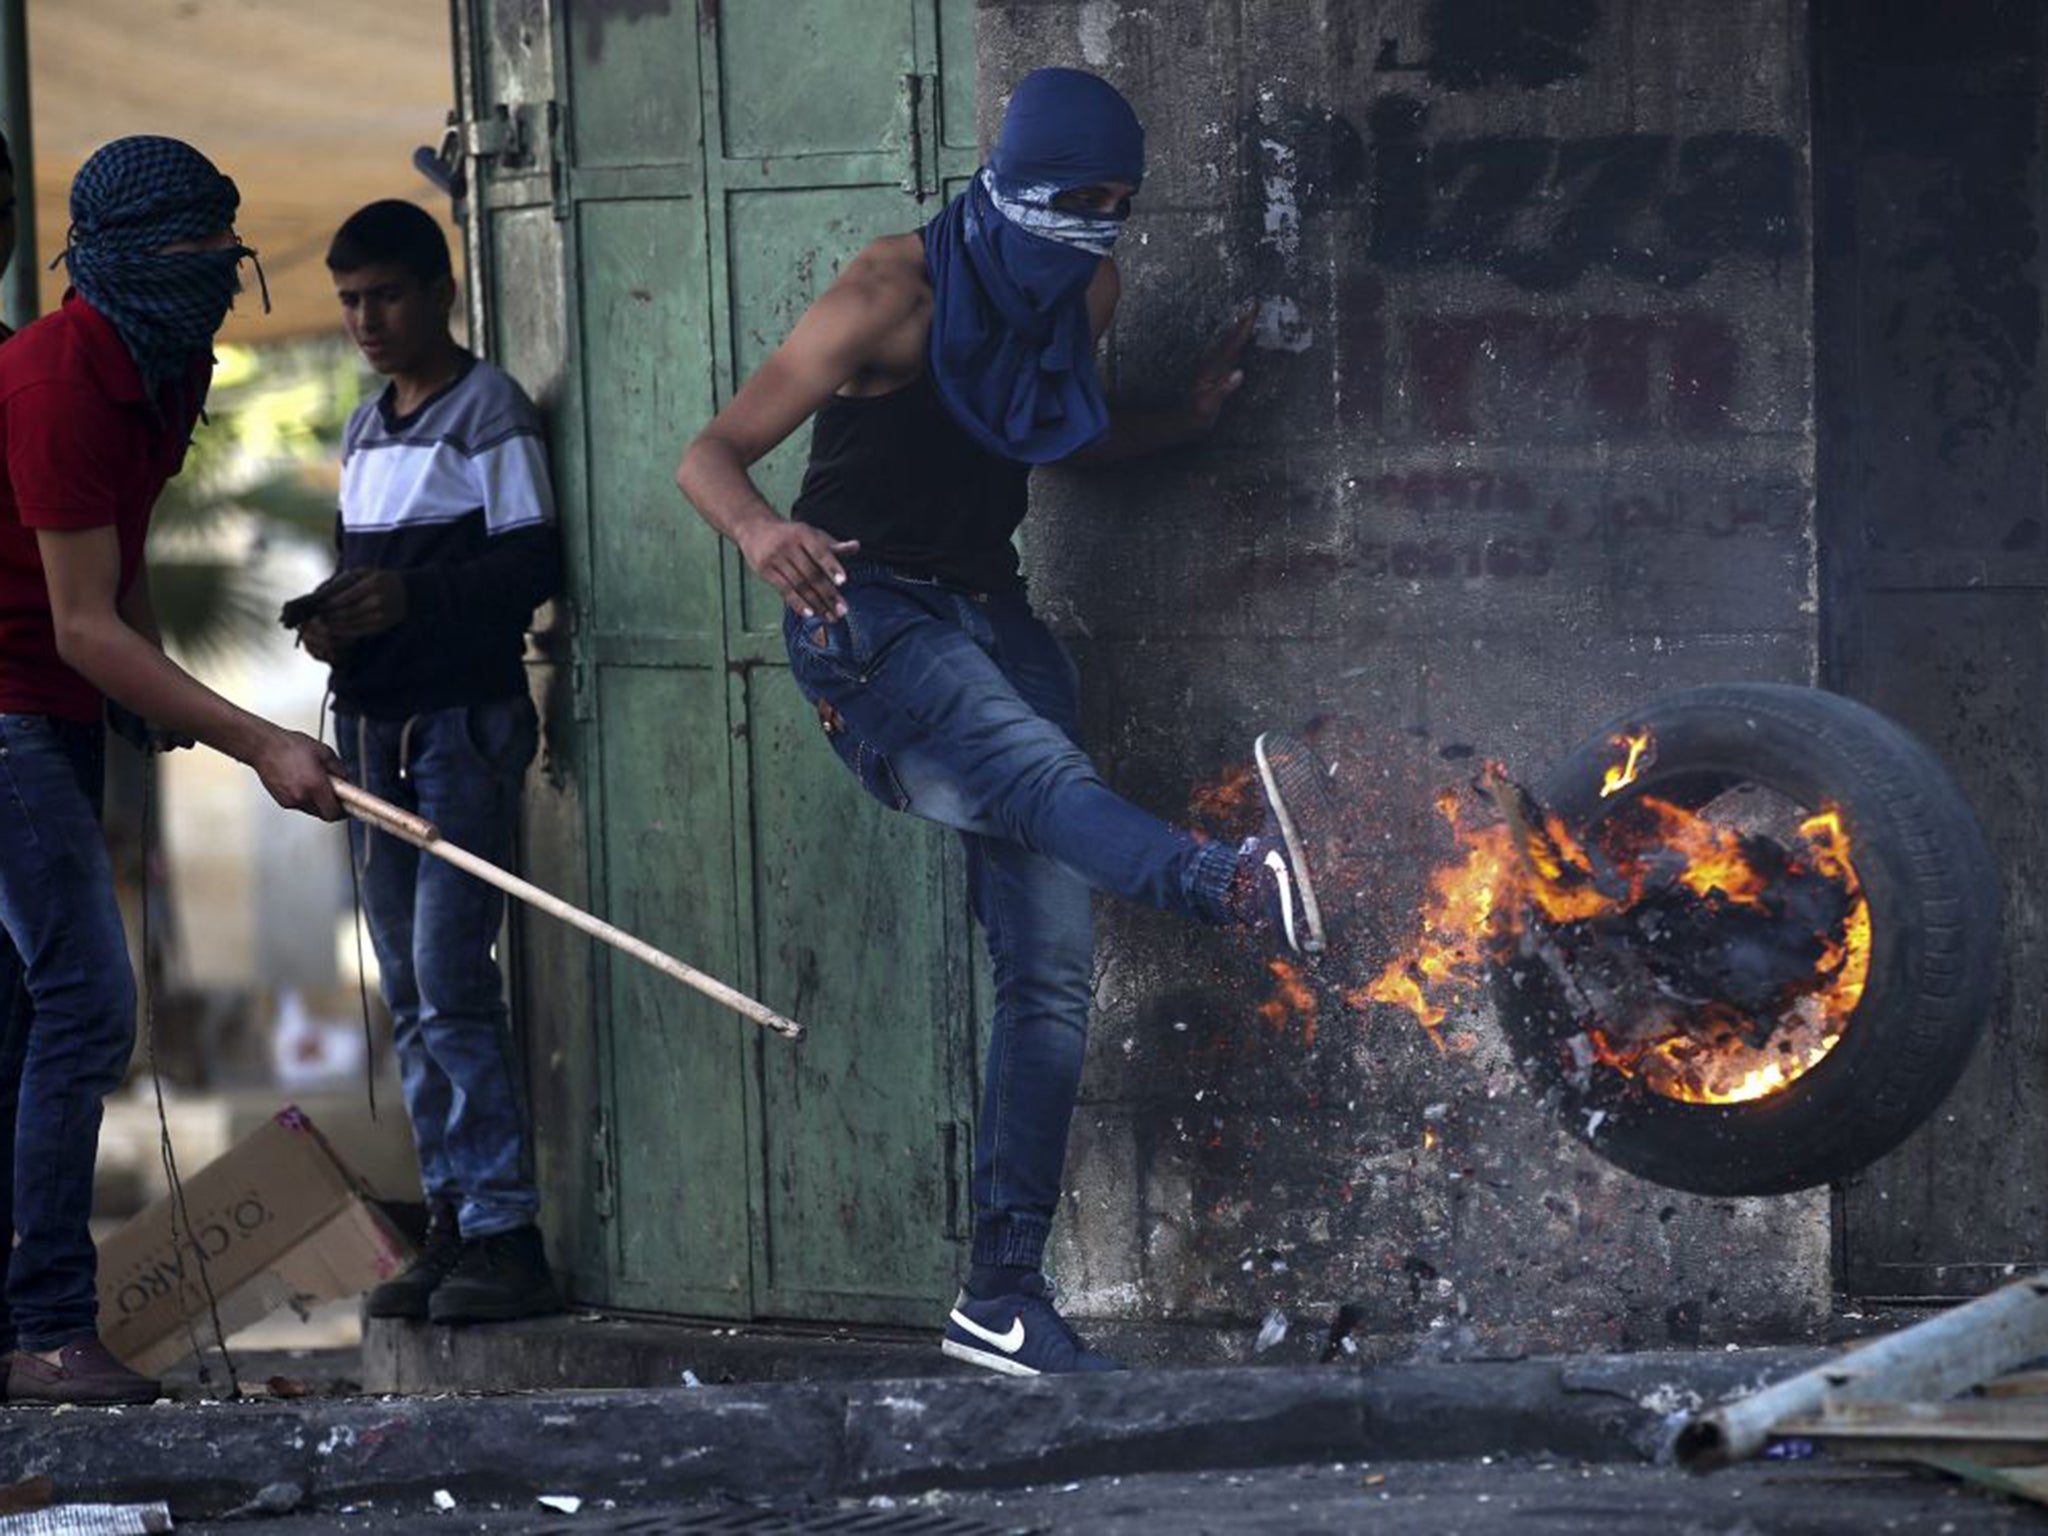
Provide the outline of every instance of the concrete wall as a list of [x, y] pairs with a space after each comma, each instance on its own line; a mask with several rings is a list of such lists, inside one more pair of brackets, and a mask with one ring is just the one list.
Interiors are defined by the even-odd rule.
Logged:
[[[1814, 665], [1808, 57], [1802, 0], [1550, 0], [1539, 7], [1486, 0], [990, 0], [977, 11], [980, 102], [991, 133], [1015, 78], [1041, 63], [1091, 66], [1128, 92], [1148, 126], [1151, 171], [1124, 248], [1125, 299], [1111, 354], [1118, 387], [1139, 397], [1184, 374], [1203, 338], [1248, 297], [1264, 305], [1249, 381], [1213, 442], [1174, 461], [1095, 475], [1041, 474], [1028, 533], [1034, 592], [1083, 665], [1092, 746], [1115, 785], [1158, 813], [1185, 820], [1194, 791], [1247, 757], [1254, 731], [1322, 717], [1344, 790], [1384, 829], [1384, 916], [1405, 936], [1426, 869], [1444, 853], [1429, 801], [1469, 772], [1465, 744], [1533, 775], [1612, 713], [1664, 690], [1712, 679], [1811, 680]], [[1312, 1351], [1346, 1302], [1377, 1350], [1633, 1345], [1786, 1335], [1825, 1313], [1829, 1272], [1826, 1196], [1747, 1202], [1684, 1198], [1613, 1172], [1547, 1122], [1484, 1010], [1452, 1023], [1462, 1049], [1441, 1056], [1405, 1014], [1269, 1008], [1273, 986], [1258, 958], [1146, 912], [1104, 908], [1095, 1033], [1056, 1267], [1082, 1313], [1252, 1327], [1276, 1308], [1293, 1322], [1286, 1352]]]

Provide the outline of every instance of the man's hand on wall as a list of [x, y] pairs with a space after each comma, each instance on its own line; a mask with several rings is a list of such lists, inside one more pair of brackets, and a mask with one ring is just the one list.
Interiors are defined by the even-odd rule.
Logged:
[[1216, 336], [1199, 360], [1186, 399], [1186, 408], [1197, 430], [1205, 433], [1214, 427], [1226, 398], [1240, 387], [1245, 377], [1239, 361], [1253, 334], [1260, 307], [1254, 302], [1246, 307], [1232, 323]]

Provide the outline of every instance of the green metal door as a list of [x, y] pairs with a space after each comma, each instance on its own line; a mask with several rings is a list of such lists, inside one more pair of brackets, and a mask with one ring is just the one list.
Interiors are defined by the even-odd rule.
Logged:
[[[759, 1087], [763, 1184], [755, 1254], [759, 1310], [776, 1314], [927, 1322], [955, 1269], [974, 1040], [967, 933], [949, 839], [863, 799], [831, 753], [813, 716], [783, 672], [779, 599], [727, 550], [730, 710], [748, 726], [734, 750], [735, 800], [752, 835], [741, 865], [751, 885], [759, 984], [765, 996], [815, 1026], [801, 1050], [763, 1049]], [[947, 114], [937, 79], [973, 79], [969, 7], [914, 0], [723, 4], [705, 38], [705, 116], [721, 383], [728, 389], [756, 368], [850, 253], [875, 236], [913, 227], [927, 217], [950, 159], [972, 154], [972, 122]], [[801, 433], [757, 467], [760, 486], [780, 509], [792, 502], [805, 449]], [[940, 153], [946, 136], [966, 141], [965, 152]]]
[[[518, 218], [547, 222], [561, 276], [542, 284], [522, 261], [500, 260], [483, 276], [494, 339], [516, 334], [513, 316], [554, 304], [569, 361], [555, 420], [575, 618], [552, 719], [563, 721], [564, 787], [536, 786], [534, 820], [580, 819], [589, 896], [620, 923], [813, 1026], [801, 1046], [770, 1038], [621, 957], [595, 960], [585, 1014], [563, 1017], [547, 990], [561, 954], [526, 964], [522, 997], [538, 1067], [564, 1081], [538, 1084], [537, 1101], [581, 1127], [544, 1133], [550, 1207], [576, 1203], [578, 1293], [594, 1302], [705, 1315], [928, 1322], [960, 1259], [977, 1030], [970, 936], [949, 839], [868, 803], [843, 773], [783, 670], [778, 600], [679, 500], [670, 477], [680, 450], [862, 242], [927, 218], [943, 185], [973, 167], [969, 0], [728, 0], [691, 7], [542, 7], [529, 0], [474, 0], [481, 83], [503, 80], [513, 59], [556, 104], [546, 174], [485, 160], [477, 238], [505, 245]], [[763, 491], [787, 510], [802, 467], [800, 438], [758, 466]], [[579, 1107], [566, 1083], [580, 1054], [592, 1062]]]

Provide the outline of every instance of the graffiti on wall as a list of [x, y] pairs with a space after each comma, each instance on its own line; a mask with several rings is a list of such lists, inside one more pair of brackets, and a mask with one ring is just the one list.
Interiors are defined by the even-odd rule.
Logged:
[[1382, 38], [1374, 68], [1381, 73], [1411, 71], [1425, 75], [1434, 84], [1452, 92], [1500, 85], [1538, 90], [1582, 76], [1591, 67], [1584, 50], [1602, 20], [1597, 0], [1548, 0], [1541, 6], [1522, 0], [1437, 0], [1424, 16], [1425, 57], [1415, 63], [1403, 62], [1399, 38]]
[[1388, 96], [1372, 107], [1369, 198], [1371, 257], [1392, 269], [1462, 264], [1491, 272], [1524, 289], [1547, 290], [1570, 286], [1596, 268], [1668, 289], [1691, 286], [1723, 255], [1780, 260], [1800, 249], [1797, 166], [1792, 146], [1780, 136], [1730, 130], [1687, 137], [1635, 132], [1572, 138], [1526, 135], [1437, 138], [1428, 133], [1429, 107], [1410, 96]]
[[[1646, 131], [1625, 115], [1610, 130], [1583, 105], [1599, 101], [1601, 6], [1596, 0], [1431, 0], [1413, 38], [1382, 40], [1375, 56], [1366, 30], [1384, 14], [1360, 7], [1339, 52], [1337, 78], [1366, 84], [1365, 101], [1318, 101], [1280, 87], [1263, 91], [1240, 127], [1249, 277], [1265, 303], [1257, 342], [1266, 350], [1328, 356], [1337, 426], [1381, 439], [1486, 443], [1710, 443], [1756, 429], [1782, 413], [1770, 398], [1778, 345], [1751, 357], [1755, 327], [1741, 312], [1765, 291], [1799, 304], [1808, 233], [1802, 151], [1792, 135], [1733, 125], [1689, 132]], [[1572, 540], [1553, 529], [1501, 532], [1489, 525], [1481, 538], [1394, 539], [1361, 551], [1359, 569], [1385, 577], [1484, 580], [1545, 576], [1572, 560]], [[1547, 107], [1533, 119], [1519, 102], [1584, 80], [1590, 90], [1566, 115]], [[1782, 519], [1728, 515], [1719, 526], [1729, 537], [1783, 534]], [[1664, 523], [1609, 523], [1615, 541], [1656, 537]], [[1760, 278], [1763, 288], [1709, 280], [1730, 266]], [[1659, 482], [1647, 495], [1683, 499], [1688, 488]]]
[[[1447, 531], [1400, 538], [1362, 537], [1346, 549], [1343, 563], [1359, 576], [1410, 581], [1513, 580], [1546, 577], [1581, 550], [1598, 550], [1612, 544], [1683, 537], [1714, 542], [1795, 531], [1806, 501], [1800, 487], [1783, 481], [1754, 482], [1746, 478], [1710, 485], [1663, 485], [1566, 490], [1547, 486], [1519, 472], [1452, 468], [1379, 472], [1348, 488], [1369, 507], [1400, 510], [1426, 530], [1433, 524]], [[1481, 535], [1460, 531], [1476, 524], [1491, 530]]]

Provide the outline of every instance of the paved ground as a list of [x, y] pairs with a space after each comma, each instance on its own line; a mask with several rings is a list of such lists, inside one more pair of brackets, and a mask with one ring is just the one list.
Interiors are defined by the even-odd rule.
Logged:
[[1084, 1532], [1096, 1536], [1229, 1536], [1257, 1532], [1354, 1532], [1372, 1536], [1603, 1536], [1642, 1531], [1667, 1536], [1855, 1536], [1894, 1532], [1930, 1536], [1997, 1536], [2048, 1531], [2048, 1509], [2017, 1503], [1929, 1473], [1823, 1462], [1753, 1464], [1703, 1479], [1656, 1468], [1517, 1461], [1327, 1465], [1250, 1472], [1100, 1478], [1006, 1492], [779, 1506], [700, 1505], [607, 1511], [594, 1499], [572, 1517], [537, 1508], [434, 1511], [422, 1501], [271, 1519], [181, 1523], [179, 1530], [231, 1536], [539, 1536], [543, 1533], [747, 1533], [859, 1531], [879, 1536], [985, 1536], [1015, 1532]]

